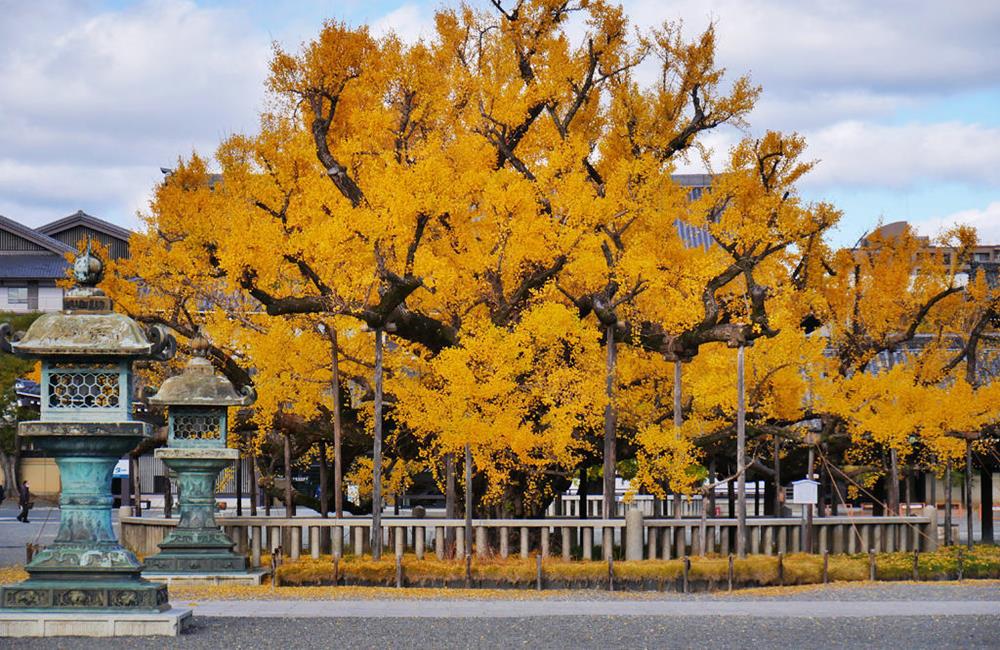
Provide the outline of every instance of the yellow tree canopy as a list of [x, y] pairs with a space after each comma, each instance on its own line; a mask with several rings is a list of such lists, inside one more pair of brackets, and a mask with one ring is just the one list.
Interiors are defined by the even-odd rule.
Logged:
[[[620, 427], [639, 460], [639, 484], [649, 489], [690, 488], [702, 438], [730, 428], [735, 400], [734, 355], [729, 347], [762, 339], [748, 353], [750, 421], [791, 424], [806, 416], [819, 393], [827, 410], [866, 435], [894, 417], [889, 407], [861, 422], [845, 409], [850, 399], [895, 394], [899, 412], [956, 371], [957, 361], [932, 348], [915, 367], [865, 379], [867, 363], [923, 331], [943, 332], [982, 322], [984, 290], [963, 292], [956, 269], [975, 238], [964, 228], [946, 234], [957, 252], [950, 261], [921, 255], [923, 243], [910, 232], [892, 240], [872, 236], [862, 249], [831, 252], [823, 237], [840, 216], [833, 206], [802, 201], [795, 187], [812, 166], [802, 136], [774, 131], [736, 144], [707, 191], [693, 201], [674, 177], [680, 160], [703, 155], [703, 134], [725, 123], [742, 127], [760, 92], [745, 75], [729, 79], [715, 61], [714, 27], [686, 41], [678, 23], [636, 30], [619, 6], [597, 0], [576, 4], [553, 0], [528, 0], [484, 12], [464, 5], [437, 11], [433, 36], [414, 44], [331, 21], [296, 52], [275, 48], [267, 83], [268, 105], [255, 132], [225, 138], [210, 164], [197, 154], [180, 163], [157, 189], [143, 232], [132, 239], [132, 259], [118, 263], [106, 285], [121, 307], [145, 321], [167, 324], [185, 338], [207, 331], [213, 359], [234, 379], [258, 387], [255, 420], [264, 431], [284, 414], [311, 421], [332, 407], [330, 327], [340, 332], [340, 357], [368, 427], [373, 328], [389, 333], [386, 380], [392, 428], [415, 435], [424, 463], [469, 444], [494, 500], [515, 471], [528, 493], [554, 473], [570, 471], [592, 449], [604, 403], [604, 328], [612, 328], [623, 345], [614, 387]], [[685, 375], [687, 423], [677, 432], [672, 425], [672, 361], [694, 359]], [[694, 248], [678, 234], [678, 222], [708, 232], [715, 245]], [[898, 444], [909, 421], [901, 417], [876, 435], [886, 444]], [[641, 85], [635, 68], [645, 60], [659, 67], [654, 83]], [[825, 339], [800, 332], [806, 315], [823, 322]], [[404, 486], [414, 466], [400, 465], [393, 481]], [[912, 426], [931, 432], [932, 414]], [[827, 342], [834, 351], [832, 365], [821, 356]]]

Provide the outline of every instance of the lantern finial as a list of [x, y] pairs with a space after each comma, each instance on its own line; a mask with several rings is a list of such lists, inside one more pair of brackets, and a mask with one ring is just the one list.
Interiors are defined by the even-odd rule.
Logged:
[[190, 345], [192, 353], [195, 357], [207, 358], [210, 347], [210, 344], [204, 334], [203, 330], [199, 329], [195, 337], [191, 341]]
[[91, 240], [88, 234], [86, 241], [86, 248], [84, 252], [77, 256], [74, 262], [73, 274], [78, 286], [83, 287], [94, 287], [103, 279], [104, 267], [103, 261], [93, 252]]

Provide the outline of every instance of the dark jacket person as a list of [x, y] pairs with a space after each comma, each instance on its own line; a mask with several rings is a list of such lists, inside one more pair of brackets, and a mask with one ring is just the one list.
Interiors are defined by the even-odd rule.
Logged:
[[21, 510], [17, 518], [19, 520], [25, 523], [29, 523], [28, 518], [28, 512], [30, 508], [31, 500], [31, 495], [28, 482], [24, 481], [19, 489], [19, 503]]

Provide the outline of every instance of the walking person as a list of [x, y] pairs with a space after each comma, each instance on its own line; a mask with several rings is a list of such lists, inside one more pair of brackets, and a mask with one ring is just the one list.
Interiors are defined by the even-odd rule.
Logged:
[[19, 503], [21, 510], [16, 519], [25, 523], [29, 523], [28, 517], [28, 513], [31, 506], [31, 495], [28, 481], [25, 480], [20, 487], [19, 494]]
[[6, 497], [5, 490], [5, 486], [2, 484], [0, 484], [0, 504], [1, 506]]

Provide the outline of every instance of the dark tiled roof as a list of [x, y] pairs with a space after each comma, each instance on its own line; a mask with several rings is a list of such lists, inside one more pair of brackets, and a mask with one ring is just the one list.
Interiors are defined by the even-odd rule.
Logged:
[[81, 225], [106, 234], [124, 241], [128, 241], [132, 233], [126, 229], [78, 210], [76, 213], [37, 228], [37, 232], [50, 236], [54, 236], [59, 233], [77, 226]]
[[54, 254], [48, 255], [44, 254], [34, 255], [0, 255], [0, 279], [60, 279], [66, 276], [68, 263], [62, 256]]
[[[701, 247], [708, 251], [714, 244], [714, 238], [708, 230], [688, 223], [678, 218], [673, 222], [679, 236], [687, 248], [694, 248]], [[674, 174], [670, 176], [674, 182], [683, 187], [696, 188], [706, 188], [711, 186], [713, 176], [709, 174]]]
[[707, 230], [703, 228], [689, 224], [680, 219], [675, 219], [674, 225], [678, 233], [686, 248], [693, 248], [702, 247], [706, 250], [710, 249], [714, 243], [714, 239], [711, 233]]
[[10, 219], [0, 215], [0, 228], [35, 244], [60, 256], [68, 252], [74, 252], [73, 248], [43, 233], [39, 232]]

